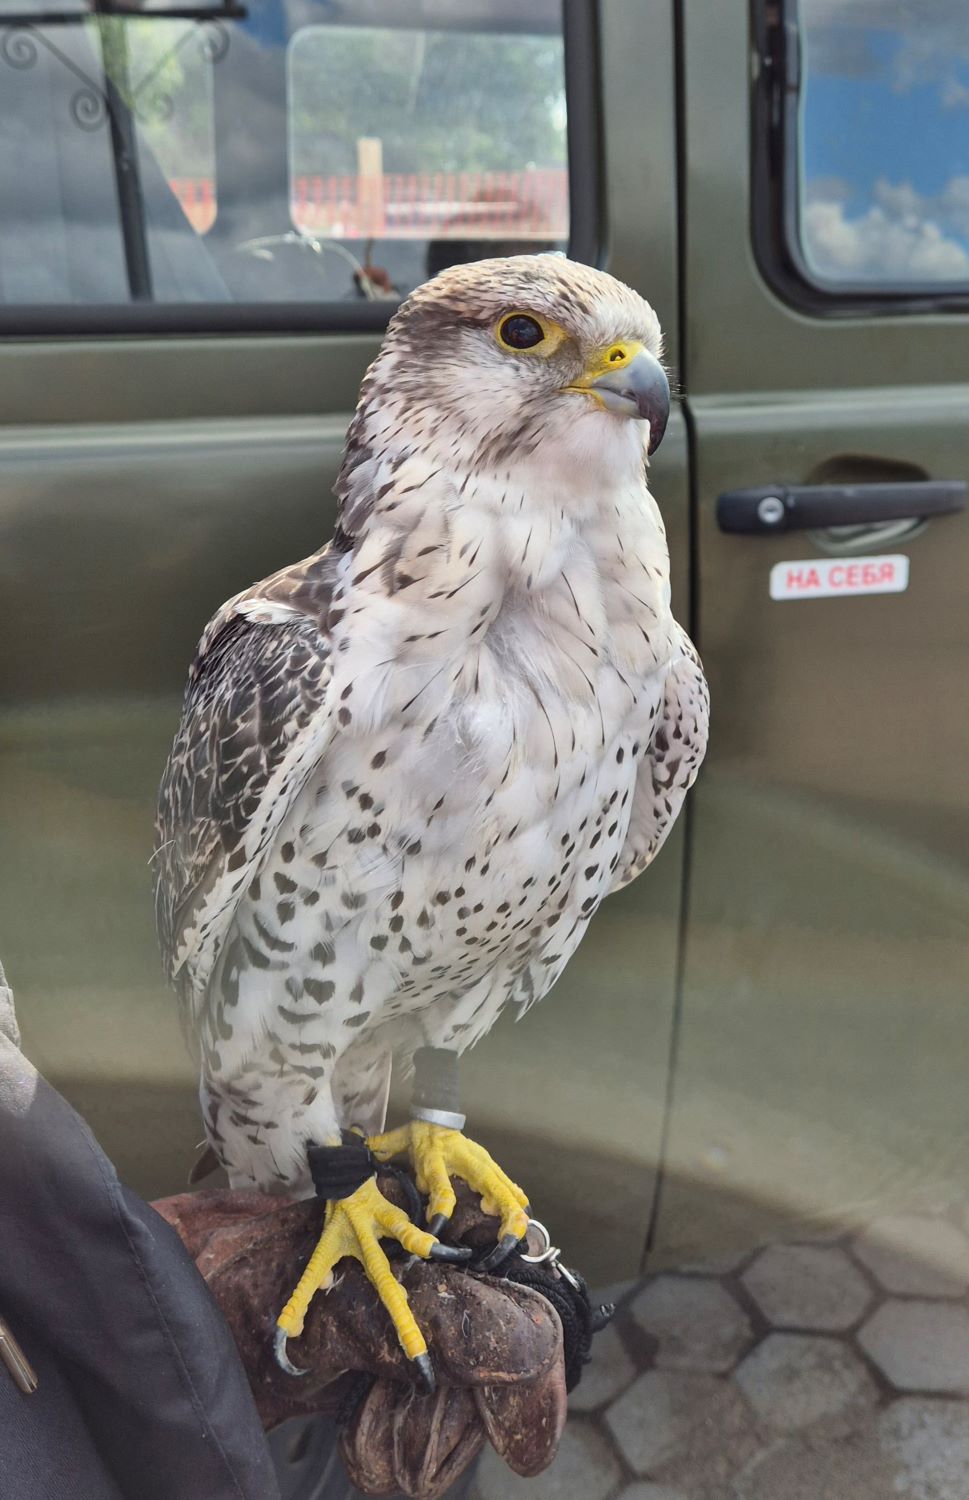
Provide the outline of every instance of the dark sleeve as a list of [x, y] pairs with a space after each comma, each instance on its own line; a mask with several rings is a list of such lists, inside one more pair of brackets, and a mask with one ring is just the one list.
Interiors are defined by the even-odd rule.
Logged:
[[[220, 1311], [174, 1230], [150, 1207], [124, 1187], [83, 1121], [21, 1056], [11, 1025], [0, 1027], [0, 1309], [41, 1378], [37, 1393], [23, 1397], [0, 1366], [0, 1413], [5, 1413], [0, 1500], [48, 1500], [54, 1495], [162, 1500], [279, 1500], [277, 1481], [242, 1365]], [[55, 1489], [41, 1473], [58, 1451], [76, 1460]], [[101, 1489], [81, 1481], [96, 1456], [104, 1477]], [[37, 1442], [47, 1432], [46, 1460], [38, 1465]], [[0, 1011], [6, 997], [0, 969]]]

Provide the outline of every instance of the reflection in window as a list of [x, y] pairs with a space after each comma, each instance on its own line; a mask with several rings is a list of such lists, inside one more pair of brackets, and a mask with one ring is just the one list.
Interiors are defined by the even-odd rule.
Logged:
[[291, 214], [299, 231], [349, 243], [363, 259], [376, 290], [400, 292], [447, 264], [484, 255], [563, 247], [569, 235], [563, 44], [560, 34], [533, 35], [335, 26], [305, 27], [291, 41], [289, 66]]
[[0, 305], [349, 302], [400, 297], [445, 265], [484, 256], [565, 247], [569, 221], [562, 0], [316, 0], [192, 0], [189, 19], [166, 19], [164, 0], [148, 0], [137, 16], [93, 17], [85, 0], [0, 0]]
[[16, 13], [0, 5], [0, 304], [52, 304], [90, 302], [226, 300], [227, 290], [197, 242], [215, 220], [212, 76], [214, 30], [182, 19], [102, 17], [95, 20], [81, 7], [49, 11], [58, 24], [31, 23], [28, 4]]
[[811, 274], [828, 283], [901, 285], [969, 283], [969, 4], [961, 0], [799, 0], [803, 61], [800, 119], [801, 174], [799, 215], [802, 250]]
[[212, 64], [221, 44], [218, 34], [185, 20], [103, 18], [90, 24], [100, 29], [106, 71], [117, 78], [121, 75], [121, 49], [127, 45], [124, 71], [126, 98], [140, 125], [142, 141], [151, 152], [195, 232], [203, 235], [211, 228], [216, 216], [212, 75]]

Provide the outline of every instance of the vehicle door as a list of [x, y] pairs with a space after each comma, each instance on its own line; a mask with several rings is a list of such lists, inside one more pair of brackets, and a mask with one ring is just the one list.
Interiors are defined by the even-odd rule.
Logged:
[[870, 1220], [910, 1202], [918, 1191], [951, 1192], [964, 1185], [969, 1103], [965, 1082], [969, 801], [967, 713], [969, 518], [963, 507], [969, 464], [969, 219], [966, 214], [969, 17], [960, 6], [912, 7], [890, 0], [849, 7], [811, 0], [731, 4], [683, 7], [685, 377], [693, 446], [699, 636], [714, 701], [711, 751], [693, 803], [690, 888], [677, 1076], [656, 1253], [678, 1260], [714, 1243], [723, 1250], [785, 1227]]

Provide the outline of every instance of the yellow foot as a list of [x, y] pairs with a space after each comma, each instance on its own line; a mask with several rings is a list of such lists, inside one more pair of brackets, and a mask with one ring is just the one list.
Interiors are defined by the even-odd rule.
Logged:
[[528, 1198], [494, 1161], [484, 1148], [465, 1137], [460, 1131], [421, 1120], [414, 1120], [405, 1126], [369, 1139], [367, 1143], [377, 1160], [386, 1161], [406, 1150], [409, 1154], [419, 1190], [429, 1196], [427, 1215], [429, 1229], [436, 1235], [453, 1212], [457, 1200], [450, 1179], [452, 1174], [459, 1176], [480, 1196], [483, 1212], [500, 1218], [499, 1243], [482, 1264], [481, 1269], [494, 1269], [525, 1235], [528, 1225]]
[[334, 1268], [340, 1259], [348, 1255], [360, 1261], [389, 1314], [406, 1357], [413, 1361], [424, 1384], [433, 1390], [434, 1380], [426, 1343], [410, 1309], [406, 1293], [396, 1278], [379, 1241], [381, 1237], [393, 1238], [414, 1255], [427, 1259], [461, 1261], [471, 1252], [439, 1244], [434, 1236], [413, 1225], [405, 1212], [386, 1200], [372, 1176], [348, 1197], [327, 1202], [323, 1232], [299, 1282], [277, 1320], [275, 1343], [277, 1361], [290, 1374], [306, 1374], [290, 1363], [286, 1351], [286, 1339], [301, 1335], [308, 1307], [317, 1290], [329, 1290], [334, 1280]]

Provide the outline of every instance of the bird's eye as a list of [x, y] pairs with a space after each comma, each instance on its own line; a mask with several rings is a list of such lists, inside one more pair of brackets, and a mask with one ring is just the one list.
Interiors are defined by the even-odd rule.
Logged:
[[513, 313], [502, 320], [497, 330], [499, 340], [504, 346], [514, 350], [529, 350], [540, 344], [546, 337], [543, 327], [534, 317], [521, 313]]

